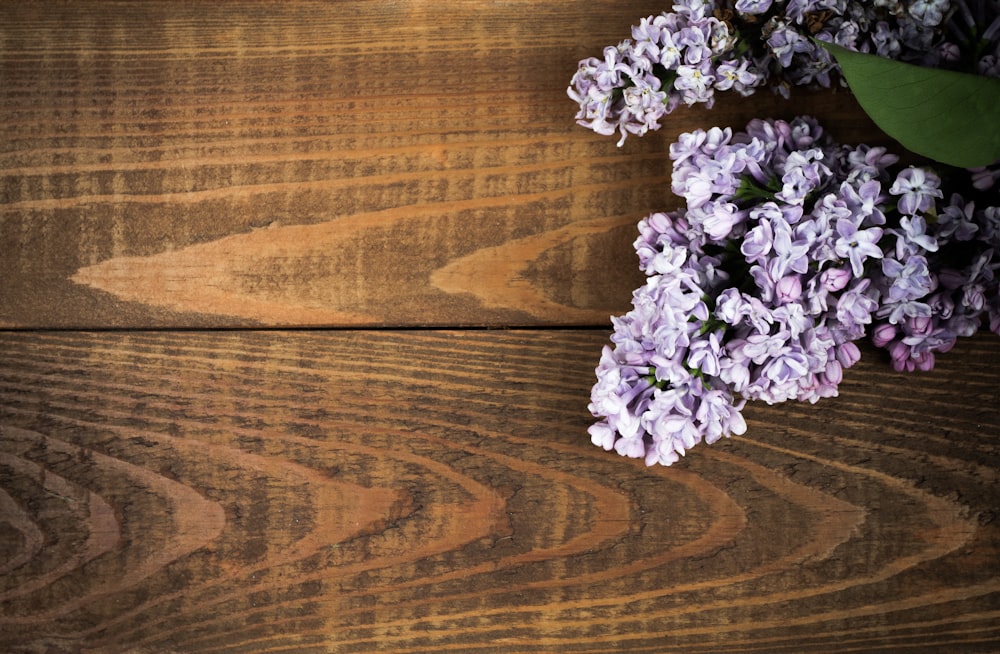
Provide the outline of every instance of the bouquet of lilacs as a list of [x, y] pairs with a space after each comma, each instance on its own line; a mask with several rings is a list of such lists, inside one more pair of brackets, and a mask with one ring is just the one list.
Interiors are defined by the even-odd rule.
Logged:
[[635, 248], [648, 282], [634, 292], [632, 311], [613, 319], [614, 334], [602, 353], [589, 409], [600, 420], [589, 429], [594, 444], [654, 464], [670, 465], [694, 445], [747, 430], [741, 411], [746, 401], [810, 401], [835, 396], [844, 371], [860, 359], [859, 340], [867, 337], [888, 350], [896, 370], [930, 369], [936, 353], [948, 351], [959, 337], [973, 334], [986, 317], [992, 330], [1000, 334], [1000, 207], [984, 204], [974, 189], [945, 198], [940, 177], [929, 167], [895, 168], [899, 158], [879, 147], [837, 145], [812, 118], [800, 117], [790, 122], [754, 119], [743, 132], [715, 128], [683, 134], [669, 149], [673, 163], [672, 190], [686, 201], [683, 210], [651, 214], [640, 222]]
[[641, 135], [660, 127], [662, 119], [681, 105], [713, 105], [716, 92], [732, 91], [748, 96], [766, 85], [787, 97], [792, 86], [828, 87], [845, 82], [837, 62], [822, 44], [835, 44], [849, 50], [928, 67], [960, 70], [983, 76], [1000, 77], [1000, 0], [877, 0], [866, 2], [851, 0], [676, 0], [671, 11], [644, 18], [632, 30], [631, 38], [604, 49], [603, 56], [582, 59], [567, 92], [579, 105], [576, 122], [606, 136], [619, 132], [621, 146], [629, 134]]
[[[787, 97], [794, 86], [849, 86], [876, 124], [901, 143], [934, 162], [932, 166], [898, 166], [899, 158], [882, 147], [839, 145], [811, 118], [751, 121], [741, 133], [719, 127], [682, 134], [670, 148], [673, 191], [686, 202], [681, 210], [649, 215], [640, 222], [635, 248], [648, 282], [634, 292], [632, 311], [613, 319], [614, 332], [601, 357], [589, 407], [598, 422], [589, 429], [593, 444], [654, 464], [671, 465], [692, 446], [747, 430], [741, 412], [747, 401], [810, 401], [836, 396], [844, 371], [860, 359], [862, 338], [887, 351], [895, 370], [929, 370], [938, 355], [985, 325], [1000, 335], [1000, 204], [993, 189], [999, 177], [1000, 137], [995, 114], [1000, 90], [1000, 0], [677, 0], [671, 11], [642, 19], [629, 38], [580, 63], [567, 92], [579, 106], [576, 122], [602, 135], [640, 136], [659, 128], [664, 117], [682, 105], [712, 106], [716, 92], [732, 91], [747, 97], [766, 85]], [[929, 124], [954, 137], [928, 143]]]

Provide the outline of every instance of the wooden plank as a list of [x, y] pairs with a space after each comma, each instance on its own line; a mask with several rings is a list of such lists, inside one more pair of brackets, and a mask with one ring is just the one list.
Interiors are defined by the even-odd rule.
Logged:
[[615, 141], [573, 125], [574, 106], [564, 93], [578, 60], [620, 40], [641, 16], [662, 11], [663, 3], [521, 2], [238, 2], [5, 2], [0, 9], [0, 327], [217, 327], [335, 325], [605, 325], [610, 314], [623, 312], [640, 280], [631, 247], [639, 217], [671, 206], [665, 145], [682, 131], [714, 124], [743, 126], [749, 118], [814, 113], [844, 141], [882, 140], [846, 94], [801, 95], [791, 104], [762, 93], [750, 101], [723, 99], [713, 111], [679, 111], [660, 135], [615, 148]]
[[585, 404], [604, 331], [4, 333], [0, 340], [0, 640], [6, 652], [442, 652], [695, 652], [996, 651], [1000, 645], [999, 406], [997, 380], [1000, 345], [994, 336], [965, 340], [929, 374], [896, 374], [872, 351], [848, 373], [839, 398], [812, 405], [752, 406], [747, 436], [696, 448], [674, 468], [647, 468], [589, 445]]

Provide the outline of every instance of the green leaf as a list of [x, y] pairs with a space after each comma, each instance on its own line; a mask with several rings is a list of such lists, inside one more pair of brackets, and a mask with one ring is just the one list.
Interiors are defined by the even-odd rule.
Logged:
[[883, 131], [911, 151], [942, 163], [964, 168], [970, 168], [988, 165], [1000, 160], [1000, 79], [932, 68], [925, 68], [873, 55], [854, 52], [833, 44], [816, 40], [836, 59], [851, 90], [864, 110]]

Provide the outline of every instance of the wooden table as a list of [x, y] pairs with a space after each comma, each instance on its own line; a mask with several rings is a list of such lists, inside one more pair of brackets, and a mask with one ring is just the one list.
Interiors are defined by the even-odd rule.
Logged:
[[841, 397], [814, 405], [750, 406], [747, 435], [696, 449], [673, 468], [648, 468], [591, 446], [587, 404], [600, 348], [640, 280], [631, 245], [640, 216], [677, 205], [668, 190], [667, 143], [684, 130], [811, 112], [844, 142], [881, 139], [846, 93], [799, 94], [791, 104], [763, 94], [749, 101], [721, 100], [713, 111], [678, 111], [662, 133], [623, 146], [575, 126], [565, 89], [578, 61], [623, 37], [638, 18], [665, 8], [655, 3], [347, 0], [340, 2], [3, 2], [0, 13], [0, 651], [16, 653], [151, 652], [983, 652], [1000, 650], [1000, 576], [997, 471], [1000, 460], [1000, 340], [986, 335], [965, 340], [928, 374], [899, 374], [872, 348], [843, 381]]

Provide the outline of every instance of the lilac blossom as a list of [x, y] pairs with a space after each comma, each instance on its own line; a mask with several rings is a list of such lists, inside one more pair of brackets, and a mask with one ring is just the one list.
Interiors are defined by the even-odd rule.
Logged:
[[941, 198], [943, 194], [939, 187], [940, 181], [935, 173], [923, 168], [911, 166], [899, 174], [889, 189], [889, 193], [900, 196], [898, 203], [899, 211], [907, 215], [914, 215], [925, 212], [933, 206], [935, 198]]
[[[907, 303], [926, 287], [925, 268], [911, 262], [901, 282], [892, 262], [875, 283], [866, 273], [867, 261], [882, 259], [902, 239], [913, 248], [931, 244], [923, 222], [886, 230], [888, 167], [895, 160], [879, 151], [872, 156], [839, 147], [810, 117], [787, 122], [754, 120], [743, 132], [715, 128], [683, 134], [671, 148], [674, 190], [686, 201], [684, 210], [651, 214], [640, 222], [635, 248], [649, 281], [634, 294], [632, 311], [612, 320], [615, 330], [598, 368], [590, 409], [599, 422], [590, 430], [594, 443], [628, 457], [642, 458], [649, 464], [671, 464], [699, 442], [711, 442], [747, 429], [740, 413], [745, 401], [814, 401], [835, 395], [844, 371], [859, 358], [853, 345], [879, 317], [881, 297], [891, 298], [898, 313], [908, 318]], [[956, 286], [970, 287], [968, 279], [955, 277]]]
[[[934, 171], [914, 168], [893, 172], [898, 159], [881, 148], [839, 146], [811, 117], [786, 121], [755, 119], [743, 131], [715, 128], [682, 134], [670, 148], [674, 189], [685, 202], [683, 209], [649, 215], [640, 222], [635, 249], [648, 282], [635, 291], [630, 312], [612, 319], [611, 345], [603, 349], [589, 408], [597, 421], [589, 430], [594, 445], [652, 464], [673, 465], [693, 447], [747, 431], [741, 412], [746, 402], [816, 401], [835, 396], [846, 371], [860, 359], [859, 341], [866, 338], [886, 352], [897, 370], [927, 370], [963, 336], [969, 336], [984, 321], [1000, 334], [1000, 207], [979, 204], [955, 193], [945, 205]], [[972, 248], [974, 255], [961, 258], [954, 253]]]
[[[833, 58], [813, 40], [832, 42], [852, 50], [925, 66], [957, 68], [973, 74], [1000, 77], [1000, 4], [993, 0], [888, 0], [870, 3], [859, 0], [689, 0], [674, 3], [670, 11], [643, 18], [631, 28], [631, 37], [605, 49], [603, 55], [582, 60], [566, 92], [579, 106], [576, 122], [603, 135], [619, 133], [621, 146], [629, 134], [640, 135], [660, 128], [663, 118], [681, 105], [713, 105], [717, 92], [733, 91], [749, 96], [765, 85], [787, 97], [793, 86], [829, 87], [845, 83]], [[994, 183], [996, 166], [977, 173], [981, 184]]]
[[[652, 464], [673, 465], [693, 447], [747, 431], [741, 412], [746, 402], [816, 401], [835, 396], [847, 370], [860, 359], [862, 338], [885, 350], [894, 369], [912, 371], [932, 369], [936, 358], [985, 324], [1000, 335], [1000, 208], [988, 193], [1000, 177], [995, 166], [969, 171], [968, 188], [955, 193], [950, 180], [928, 167], [894, 168], [900, 158], [883, 147], [837, 145], [814, 119], [802, 117], [789, 121], [754, 119], [741, 132], [719, 127], [682, 134], [670, 147], [672, 189], [683, 201], [682, 209], [649, 215], [640, 222], [635, 249], [647, 282], [633, 294], [631, 311], [612, 319], [611, 344], [603, 349], [589, 408], [597, 421], [589, 430], [594, 445]], [[978, 2], [979, 15], [968, 12], [969, 0], [881, 0], [870, 4], [851, 0], [679, 0], [669, 12], [641, 19], [628, 39], [581, 63], [567, 94], [580, 104], [577, 122], [601, 134], [640, 135], [659, 128], [664, 117], [682, 104], [712, 106], [716, 93], [734, 90], [747, 96], [766, 83], [787, 96], [792, 85], [831, 86], [839, 81], [837, 65], [811, 38], [922, 65], [968, 66], [966, 34], [980, 38], [978, 72], [1000, 76], [998, 2]], [[758, 38], [748, 43], [740, 40], [751, 31]]]
[[839, 237], [835, 243], [834, 250], [840, 256], [849, 259], [854, 275], [860, 278], [864, 273], [864, 263], [867, 258], [882, 258], [882, 251], [878, 245], [879, 240], [882, 235], [882, 229], [878, 227], [872, 227], [868, 229], [861, 229], [850, 219], [839, 219], [836, 224], [836, 230]]

